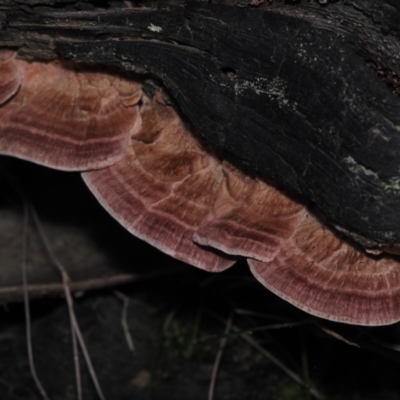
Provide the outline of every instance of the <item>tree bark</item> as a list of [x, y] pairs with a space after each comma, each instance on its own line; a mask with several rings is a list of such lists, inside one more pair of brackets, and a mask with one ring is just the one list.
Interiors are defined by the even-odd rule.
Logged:
[[317, 206], [339, 230], [345, 232], [366, 246], [400, 246], [400, 101], [397, 96], [400, 92], [400, 5], [394, 0], [289, 1], [233, 0], [207, 2], [189, 1], [149, 1], [3, 0], [0, 10], [0, 45], [18, 48], [20, 58], [45, 60], [64, 58], [81, 62], [101, 64], [120, 70], [153, 75], [162, 80], [183, 113], [195, 127], [199, 136], [227, 158], [265, 177], [272, 179], [291, 193]]

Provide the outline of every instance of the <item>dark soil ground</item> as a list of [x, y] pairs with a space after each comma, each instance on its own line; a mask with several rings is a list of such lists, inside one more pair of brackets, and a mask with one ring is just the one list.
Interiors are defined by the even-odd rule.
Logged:
[[[219, 400], [276, 400], [313, 399], [312, 388], [324, 399], [400, 400], [400, 325], [376, 328], [366, 328], [329, 322], [305, 314], [268, 292], [250, 274], [244, 261], [222, 274], [212, 275], [175, 261], [130, 235], [103, 210], [86, 188], [78, 174], [53, 171], [24, 162], [3, 157], [0, 163], [0, 289], [20, 285], [22, 236], [21, 188], [36, 209], [57, 255], [74, 280], [84, 280], [100, 276], [105, 281], [114, 274], [135, 273], [137, 278], [129, 284], [75, 293], [75, 311], [101, 385], [107, 399], [206, 400], [215, 360], [227, 322], [231, 317], [233, 325], [248, 335], [229, 333], [218, 371], [214, 399]], [[31, 301], [33, 351], [37, 373], [51, 399], [67, 400], [76, 398], [70, 328], [65, 300], [60, 295], [36, 298]], [[18, 300], [22, 292], [15, 292], [13, 302], [0, 293], [0, 399], [41, 399], [30, 373], [26, 346], [24, 305]], [[45, 252], [35, 228], [29, 227], [28, 278], [30, 283], [61, 282]], [[84, 400], [97, 399], [86, 368], [81, 358]], [[121, 322], [124, 303], [122, 298], [129, 299], [126, 321], [136, 350], [130, 352]], [[289, 368], [306, 386], [299, 385], [288, 373]]]

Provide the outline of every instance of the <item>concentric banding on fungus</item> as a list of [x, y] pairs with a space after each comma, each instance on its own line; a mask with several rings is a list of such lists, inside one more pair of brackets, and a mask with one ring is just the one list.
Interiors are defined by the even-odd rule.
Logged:
[[20, 89], [10, 101], [0, 106], [0, 154], [10, 155], [54, 168], [65, 170], [82, 170], [102, 168], [118, 161], [125, 155], [130, 136], [140, 128], [140, 117], [137, 105], [142, 95], [140, 83], [111, 74], [83, 68], [60, 62], [44, 63], [17, 60], [17, 66], [24, 73]]

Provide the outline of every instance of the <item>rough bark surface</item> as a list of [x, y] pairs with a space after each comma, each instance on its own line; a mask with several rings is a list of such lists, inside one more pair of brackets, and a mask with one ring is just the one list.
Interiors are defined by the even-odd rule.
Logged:
[[4, 0], [0, 6], [0, 45], [18, 48], [20, 57], [35, 59], [69, 58], [80, 62], [100, 63], [119, 69], [152, 74], [161, 79], [201, 137], [229, 157], [267, 177], [273, 178], [292, 193], [299, 194], [319, 207], [336, 226], [368, 246], [400, 245], [400, 99], [395, 95], [399, 93], [400, 6], [394, 0], [318, 2], [258, 1], [230, 1], [198, 2], [186, 1], [139, 2], [52, 0]]

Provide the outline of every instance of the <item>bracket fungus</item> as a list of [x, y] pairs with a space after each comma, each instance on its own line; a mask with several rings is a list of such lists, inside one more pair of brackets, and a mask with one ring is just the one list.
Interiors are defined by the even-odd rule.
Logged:
[[0, 55], [0, 153], [25, 159], [54, 168], [81, 171], [87, 185], [107, 211], [132, 233], [172, 256], [200, 268], [214, 272], [222, 271], [233, 265], [239, 257], [246, 257], [251, 270], [257, 279], [270, 290], [300, 308], [312, 314], [332, 320], [362, 325], [382, 325], [400, 321], [400, 262], [396, 256], [384, 254], [374, 255], [341, 237], [302, 204], [292, 199], [265, 180], [247, 174], [224, 160], [194, 135], [191, 127], [181, 119], [161, 88], [151, 97], [142, 91], [141, 83], [130, 78], [62, 62], [41, 63], [18, 60], [10, 50], [1, 50]]
[[[45, 63], [27, 62], [8, 56], [9, 51], [2, 50], [0, 58], [0, 73], [4, 70], [9, 73], [1, 74], [0, 88], [7, 89], [0, 97], [0, 101], [3, 105], [0, 110], [0, 153], [12, 155], [50, 167], [65, 170], [80, 170], [101, 168], [119, 161], [125, 154], [129, 137], [133, 133], [140, 127], [140, 118], [137, 105], [141, 97], [141, 87], [137, 82], [122, 78], [116, 75], [100, 73], [95, 70], [59, 62]], [[14, 94], [12, 101], [3, 102]], [[19, 80], [21, 85], [16, 93]]]

